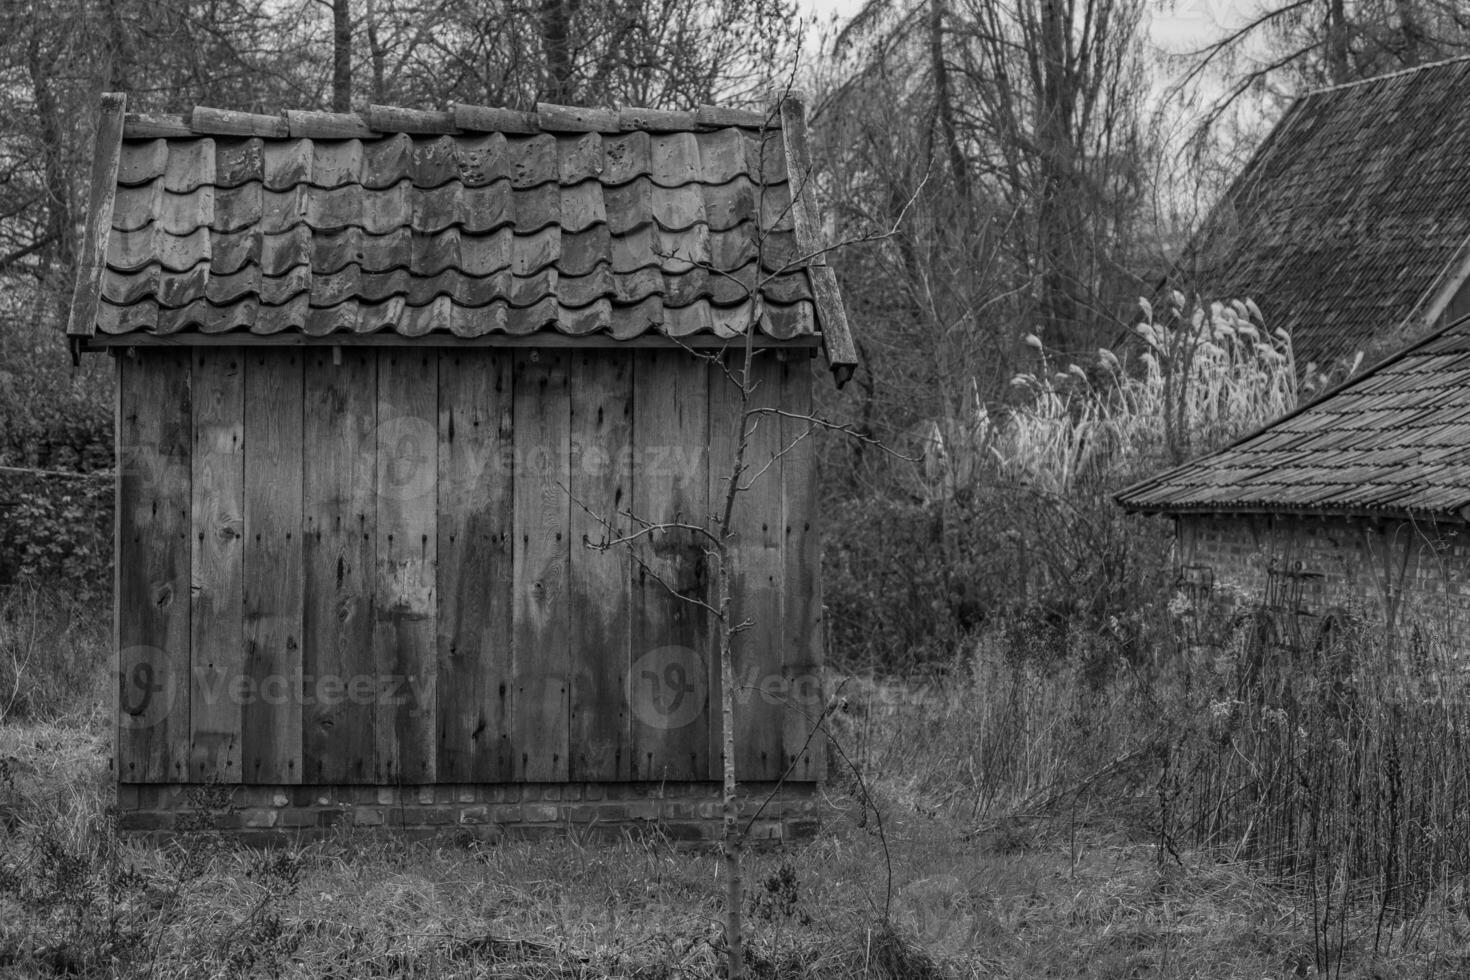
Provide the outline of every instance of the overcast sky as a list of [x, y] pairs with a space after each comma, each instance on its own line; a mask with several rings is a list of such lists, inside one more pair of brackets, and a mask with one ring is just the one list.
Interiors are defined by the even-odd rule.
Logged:
[[[1228, 28], [1245, 23], [1252, 12], [1259, 8], [1259, 0], [1147, 0], [1147, 14], [1150, 37], [1159, 48], [1170, 54], [1183, 53], [1197, 48], [1220, 36]], [[863, 0], [800, 0], [805, 8], [818, 15], [820, 22], [825, 23], [834, 12], [845, 20], [862, 7]]]

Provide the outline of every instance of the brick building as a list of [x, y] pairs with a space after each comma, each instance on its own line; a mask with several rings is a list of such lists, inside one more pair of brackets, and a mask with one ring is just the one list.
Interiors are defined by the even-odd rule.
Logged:
[[1397, 638], [1454, 652], [1470, 619], [1470, 335], [1470, 318], [1463, 318], [1437, 330], [1336, 389], [1224, 449], [1137, 483], [1118, 495], [1118, 502], [1131, 512], [1166, 515], [1175, 520], [1177, 560], [1182, 588], [1220, 600], [1259, 603], [1271, 614], [1282, 641], [1308, 643], [1333, 619], [1349, 613]]

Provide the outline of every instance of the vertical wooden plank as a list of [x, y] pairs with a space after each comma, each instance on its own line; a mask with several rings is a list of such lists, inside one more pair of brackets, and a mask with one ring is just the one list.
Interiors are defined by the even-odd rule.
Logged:
[[630, 773], [629, 711], [625, 688], [630, 662], [631, 558], [622, 544], [601, 552], [587, 545], [613, 540], [629, 530], [624, 513], [632, 503], [633, 356], [625, 350], [579, 350], [572, 355], [571, 449], [569, 578], [571, 675], [569, 779], [623, 782]]
[[245, 449], [243, 579], [243, 620], [246, 687], [242, 715], [242, 757], [245, 783], [301, 783], [302, 709], [300, 693], [302, 621], [302, 516], [303, 394], [302, 355], [296, 350], [262, 349], [251, 352], [246, 359], [244, 427]]
[[190, 707], [189, 698], [190, 590], [191, 429], [190, 364], [187, 352], [158, 350], [119, 359], [118, 418], [116, 432], [119, 473], [117, 497], [116, 616], [119, 691], [117, 749], [118, 779], [129, 784], [185, 781], [188, 777]]
[[812, 415], [812, 361], [806, 351], [787, 352], [781, 362], [781, 468], [783, 547], [782, 667], [784, 680], [783, 769], [793, 781], [816, 781], [825, 774], [826, 748], [823, 733], [815, 731], [824, 705], [821, 678], [823, 656], [820, 581], [820, 547], [815, 442], [817, 433], [810, 422], [796, 417]]
[[369, 783], [375, 776], [374, 711], [377, 683], [374, 650], [374, 590], [376, 579], [377, 380], [375, 352], [354, 347], [340, 352], [336, 364], [331, 349], [313, 348], [307, 352], [304, 370], [303, 545], [305, 576], [303, 602], [303, 764], [306, 780], [313, 783]]
[[203, 348], [192, 352], [193, 438], [192, 474], [191, 733], [190, 773], [193, 781], [241, 782], [241, 704], [235, 688], [243, 674], [243, 593], [242, 572], [244, 489], [244, 351], [237, 348]]
[[516, 536], [513, 566], [513, 613], [511, 739], [516, 779], [533, 781], [556, 781], [568, 779], [570, 635], [567, 569], [569, 550], [570, 401], [568, 353], [549, 349], [517, 352], [514, 370], [514, 474], [513, 507]]
[[[772, 351], [758, 351], [751, 362], [749, 403], [742, 404], [743, 354], [732, 354], [726, 372], [713, 365], [710, 383], [710, 510], [719, 516], [723, 508], [742, 421], [748, 434], [744, 465], [731, 519], [731, 554], [732, 622], [750, 624], [734, 638], [736, 775], [741, 781], [778, 779], [781, 774], [784, 709], [782, 665], [782, 500], [779, 457], [781, 426], [777, 416], [753, 410], [780, 407], [781, 365]], [[711, 754], [712, 778], [719, 778], [721, 763], [718, 711], [712, 729], [715, 741]]]
[[[675, 530], [639, 543], [642, 565], [634, 572], [631, 665], [627, 683], [631, 710], [632, 779], [700, 780], [710, 778], [711, 674], [710, 620], [703, 609], [687, 600], [707, 600], [706, 541], [694, 531]], [[633, 513], [648, 523], [680, 522], [704, 526], [708, 512], [709, 474], [709, 371], [706, 361], [683, 351], [652, 350], [638, 353], [635, 367]]]
[[378, 354], [377, 499], [377, 550], [375, 652], [381, 692], [375, 717], [377, 781], [384, 783], [401, 782], [419, 784], [434, 782], [437, 755], [436, 704], [435, 576], [437, 540], [437, 354], [431, 350], [388, 348]]
[[511, 658], [513, 536], [512, 519], [512, 355], [505, 350], [457, 350], [443, 351], [439, 357], [438, 596], [438, 781], [443, 782], [502, 782], [514, 777], [509, 725]]

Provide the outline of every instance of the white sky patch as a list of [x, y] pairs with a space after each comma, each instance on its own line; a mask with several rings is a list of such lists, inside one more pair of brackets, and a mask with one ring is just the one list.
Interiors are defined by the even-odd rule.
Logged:
[[819, 25], [824, 25], [830, 22], [834, 14], [839, 20], [844, 22], [849, 19], [862, 8], [864, 0], [800, 0], [799, 6], [805, 12], [816, 16]]
[[1151, 0], [1146, 11], [1150, 40], [1166, 54], [1178, 55], [1197, 50], [1247, 23], [1261, 11], [1261, 4], [1252, 0]]
[[[1246, 23], [1262, 9], [1261, 0], [1149, 0], [1145, 9], [1145, 21], [1150, 40], [1165, 54], [1178, 55], [1198, 49]], [[816, 16], [818, 25], [828, 25], [834, 15], [841, 21], [849, 19], [861, 9], [866, 0], [799, 0], [799, 6], [805, 13]]]

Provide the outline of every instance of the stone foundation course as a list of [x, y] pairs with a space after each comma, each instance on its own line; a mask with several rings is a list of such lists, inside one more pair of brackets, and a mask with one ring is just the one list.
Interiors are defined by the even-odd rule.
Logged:
[[[616, 837], [631, 833], [655, 833], [677, 842], [714, 842], [721, 834], [720, 784], [711, 782], [619, 784], [474, 784], [384, 787], [362, 786], [230, 786], [214, 784], [118, 784], [119, 828], [125, 832], [166, 836], [194, 832], [224, 832], [254, 842], [313, 840], [353, 830], [394, 832], [412, 838], [441, 836], [469, 840], [540, 837], [571, 833], [581, 837]], [[812, 783], [742, 783], [742, 820], [751, 821], [748, 840], [766, 844], [811, 839], [819, 829], [817, 785]]]

